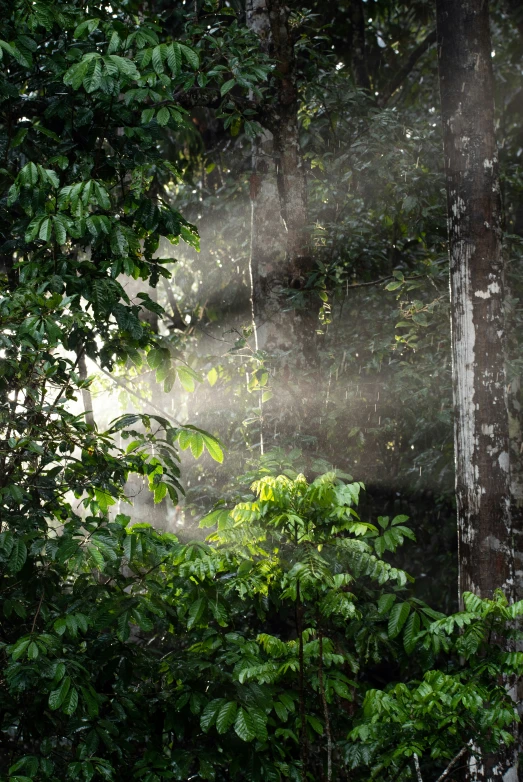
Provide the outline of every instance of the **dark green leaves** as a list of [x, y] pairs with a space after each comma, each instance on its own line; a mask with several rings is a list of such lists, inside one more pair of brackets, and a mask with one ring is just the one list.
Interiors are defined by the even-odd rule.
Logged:
[[234, 729], [236, 733], [242, 741], [249, 742], [253, 740], [256, 736], [256, 726], [253, 717], [242, 706], [237, 713], [234, 724]]
[[237, 703], [232, 701], [226, 703], [222, 706], [217, 714], [216, 721], [216, 728], [218, 733], [222, 734], [228, 731], [229, 728], [235, 723], [237, 712]]
[[410, 613], [410, 605], [406, 601], [401, 603], [398, 603], [392, 607], [389, 618], [388, 627], [388, 633], [390, 638], [395, 638], [401, 631]]
[[49, 706], [51, 710], [56, 710], [60, 708], [64, 702], [69, 692], [71, 685], [71, 680], [69, 676], [66, 676], [62, 681], [59, 687], [51, 692], [49, 695]]

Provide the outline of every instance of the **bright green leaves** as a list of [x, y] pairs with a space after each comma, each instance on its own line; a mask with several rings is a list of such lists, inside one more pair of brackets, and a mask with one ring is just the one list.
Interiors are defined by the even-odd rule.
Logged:
[[[189, 392], [194, 391], [196, 382], [202, 382], [200, 374], [187, 365], [181, 363], [174, 365], [171, 360], [170, 352], [168, 348], [160, 347], [155, 347], [150, 350], [147, 355], [147, 362], [150, 368], [156, 371], [156, 382], [163, 383], [164, 391], [169, 392], [172, 388], [177, 377], [185, 390]], [[144, 305], [152, 309], [150, 300], [146, 303], [144, 300]]]
[[195, 458], [199, 458], [202, 454], [205, 447], [212, 459], [222, 464], [223, 460], [223, 451], [218, 439], [207, 433], [194, 427], [186, 427], [178, 432], [177, 438], [181, 449], [184, 450], [190, 448], [192, 453]]
[[408, 527], [404, 526], [404, 522], [408, 520], [408, 517], [404, 515], [399, 515], [390, 522], [389, 517], [378, 517], [378, 523], [384, 531], [381, 536], [376, 538], [374, 542], [375, 550], [378, 556], [382, 556], [385, 550], [395, 552], [397, 548], [403, 544], [405, 538], [415, 541], [415, 534]]

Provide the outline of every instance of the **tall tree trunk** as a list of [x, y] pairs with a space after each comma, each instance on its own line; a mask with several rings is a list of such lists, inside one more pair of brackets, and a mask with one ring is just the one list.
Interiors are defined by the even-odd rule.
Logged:
[[[270, 444], [276, 444], [297, 434], [296, 421], [304, 418], [303, 408], [310, 401], [302, 371], [315, 363], [315, 325], [317, 314], [311, 306], [305, 306], [309, 296], [303, 290], [313, 264], [309, 244], [306, 180], [299, 144], [298, 101], [295, 66], [294, 46], [289, 25], [289, 9], [282, 0], [247, 0], [247, 24], [257, 35], [263, 48], [277, 62], [270, 101], [261, 118], [265, 130], [254, 146], [250, 193], [252, 210], [251, 241], [251, 280], [256, 346], [270, 355], [273, 361], [270, 384], [276, 400], [263, 407], [265, 439]], [[301, 306], [296, 307], [291, 295], [293, 291], [300, 291]]]
[[[511, 598], [514, 584], [510, 513], [509, 457], [509, 433], [504, 364], [504, 269], [502, 247], [502, 220], [497, 151], [494, 130], [494, 104], [488, 5], [484, 0], [437, 0], [438, 50], [449, 229], [456, 474], [460, 583], [460, 595], [469, 590], [483, 597], [490, 597], [496, 588], [502, 588]], [[517, 781], [517, 763], [514, 751], [501, 750], [495, 755], [482, 757], [481, 762], [470, 762], [469, 780], [502, 780], [509, 782]]]
[[362, 0], [351, 0], [350, 7], [351, 33], [351, 62], [354, 81], [358, 88], [368, 90], [371, 88], [368, 70], [367, 59], [365, 33], [365, 8]]

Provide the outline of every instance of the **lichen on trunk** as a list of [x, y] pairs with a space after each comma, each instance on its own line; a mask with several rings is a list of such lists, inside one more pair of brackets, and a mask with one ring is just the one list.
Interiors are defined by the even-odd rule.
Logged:
[[[471, 591], [485, 598], [491, 597], [496, 588], [502, 588], [509, 598], [513, 598], [514, 580], [512, 535], [510, 510], [509, 449], [509, 423], [505, 377], [504, 264], [502, 241], [502, 215], [496, 142], [494, 131], [494, 106], [488, 4], [481, 0], [457, 3], [453, 0], [437, 0], [438, 51], [443, 129], [449, 236], [457, 511], [459, 552], [460, 592]], [[468, 780], [517, 780], [517, 763], [514, 751], [505, 749], [469, 764]]]

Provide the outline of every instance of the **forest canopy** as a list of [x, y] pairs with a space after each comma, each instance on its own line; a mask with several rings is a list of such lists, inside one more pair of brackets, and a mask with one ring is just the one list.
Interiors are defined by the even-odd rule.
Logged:
[[517, 781], [520, 746], [523, 589], [523, 439], [521, 422], [523, 199], [523, 13], [518, 0], [342, 0], [291, 0], [116, 0], [108, 4], [80, 0], [0, 0], [0, 779], [9, 782], [149, 782], [207, 780], [214, 782], [400, 782]]

